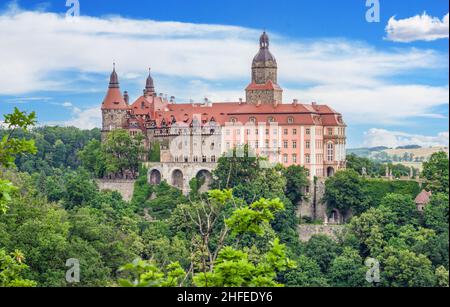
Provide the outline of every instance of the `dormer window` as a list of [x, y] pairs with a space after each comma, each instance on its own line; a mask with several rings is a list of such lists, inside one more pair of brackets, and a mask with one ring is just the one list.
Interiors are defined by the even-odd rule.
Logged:
[[294, 123], [294, 119], [291, 115], [289, 118], [288, 116], [288, 124], [293, 124]]
[[271, 123], [275, 122], [275, 118], [271, 116], [269, 117], [268, 118], [268, 122]]

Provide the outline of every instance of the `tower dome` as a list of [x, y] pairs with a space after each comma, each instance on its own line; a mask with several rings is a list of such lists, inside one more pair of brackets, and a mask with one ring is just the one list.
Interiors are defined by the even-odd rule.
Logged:
[[277, 63], [275, 57], [270, 53], [269, 48], [270, 42], [269, 37], [266, 32], [263, 32], [263, 33], [260, 38], [260, 49], [257, 55], [254, 57], [253, 62], [253, 67], [277, 67]]

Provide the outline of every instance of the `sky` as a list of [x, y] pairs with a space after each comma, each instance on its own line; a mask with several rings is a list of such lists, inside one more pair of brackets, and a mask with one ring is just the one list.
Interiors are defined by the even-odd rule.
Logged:
[[[122, 89], [129, 91], [132, 101], [140, 96], [150, 67], [155, 81], [156, 91], [175, 97], [177, 102], [201, 101], [206, 97], [214, 101], [227, 102], [245, 98], [245, 87], [249, 84], [251, 62], [259, 47], [259, 37], [262, 31], [267, 31], [271, 40], [270, 47], [278, 62], [279, 84], [284, 88], [284, 101], [289, 104], [294, 99], [307, 103], [327, 104], [342, 114], [347, 124], [348, 147], [379, 146], [393, 147], [414, 144], [424, 146], [448, 146], [449, 141], [449, 65], [448, 54], [449, 16], [448, 0], [368, 0], [344, 0], [340, 1], [322, 0], [214, 0], [166, 1], [146, 0], [68, 0], [79, 3], [79, 17], [67, 16], [66, 0], [38, 1], [28, 0], [10, 1], [0, 0], [0, 119], [15, 107], [29, 111], [36, 111], [40, 125], [76, 126], [85, 129], [99, 127], [101, 122], [100, 105], [107, 90], [109, 74], [115, 61]], [[366, 15], [379, 5], [379, 20], [370, 23]]]

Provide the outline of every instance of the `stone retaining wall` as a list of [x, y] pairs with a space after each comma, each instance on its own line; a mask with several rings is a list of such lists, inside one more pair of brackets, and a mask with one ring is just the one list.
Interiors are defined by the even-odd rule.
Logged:
[[116, 191], [120, 193], [125, 201], [130, 201], [132, 198], [134, 190], [134, 186], [135, 180], [112, 180], [98, 179], [97, 182], [98, 185], [100, 190], [107, 190]]
[[306, 242], [310, 240], [310, 239], [313, 235], [317, 235], [319, 234], [328, 236], [334, 239], [336, 239], [336, 235], [344, 229], [344, 225], [308, 225], [304, 224], [298, 226], [298, 230], [300, 241]]

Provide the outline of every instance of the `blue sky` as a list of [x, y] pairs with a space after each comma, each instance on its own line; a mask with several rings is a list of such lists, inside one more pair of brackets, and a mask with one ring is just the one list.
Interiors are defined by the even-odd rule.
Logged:
[[[415, 143], [423, 145], [448, 145], [448, 23], [448, 1], [439, 0], [380, 0], [380, 23], [368, 23], [365, 17], [367, 9], [364, 0], [336, 1], [322, 0], [316, 1], [282, 0], [277, 2], [264, 0], [190, 0], [142, 1], [80, 0], [80, 18], [72, 21], [65, 20], [65, 0], [43, 1], [0, 2], [0, 55], [3, 67], [0, 71], [0, 114], [10, 111], [15, 105], [27, 110], [36, 110], [41, 124], [75, 125], [86, 129], [99, 124], [98, 108], [104, 96], [112, 61], [116, 60], [122, 90], [128, 90], [133, 100], [141, 93], [148, 67], [152, 67], [157, 91], [176, 96], [178, 101], [200, 100], [205, 96], [218, 101], [235, 101], [244, 95], [244, 89], [249, 81], [251, 59], [257, 51], [259, 33], [264, 29], [268, 31], [272, 41], [271, 48], [279, 63], [279, 83], [285, 90], [285, 102], [297, 98], [304, 102], [326, 103], [342, 113], [347, 122], [349, 147], [380, 145], [394, 146]], [[385, 29], [390, 24], [390, 35]]]

